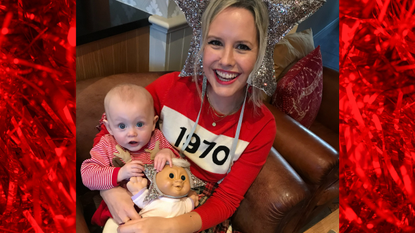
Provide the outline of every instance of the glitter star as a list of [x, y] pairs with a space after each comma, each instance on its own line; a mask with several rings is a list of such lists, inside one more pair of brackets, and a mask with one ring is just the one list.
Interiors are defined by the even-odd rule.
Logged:
[[[265, 57], [262, 64], [254, 77], [248, 83], [264, 91], [267, 95], [271, 96], [274, 92], [277, 84], [275, 74], [273, 67], [273, 55], [275, 44], [281, 39], [293, 28], [295, 24], [303, 21], [318, 10], [325, 2], [324, 0], [305, 0], [301, 1], [295, 0], [283, 0], [279, 1], [273, 0], [263, 0], [267, 6], [270, 20], [268, 30], [268, 38]], [[187, 58], [183, 69], [180, 74], [181, 77], [190, 76], [194, 74], [194, 63], [197, 59], [197, 74], [202, 75], [203, 73], [201, 56], [197, 58], [197, 54], [200, 49], [201, 33], [201, 21], [202, 15], [210, 0], [175, 0], [176, 3], [183, 12], [190, 27], [192, 27], [193, 33]]]

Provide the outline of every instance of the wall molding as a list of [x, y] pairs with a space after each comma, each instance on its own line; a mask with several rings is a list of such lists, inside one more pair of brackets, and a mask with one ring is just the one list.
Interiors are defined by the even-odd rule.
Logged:
[[189, 27], [183, 14], [177, 16], [169, 19], [156, 15], [149, 16], [149, 22], [151, 23], [150, 30], [150, 36], [149, 71], [177, 71], [181, 70], [187, 57], [188, 49], [189, 49], [192, 32], [191, 28]]

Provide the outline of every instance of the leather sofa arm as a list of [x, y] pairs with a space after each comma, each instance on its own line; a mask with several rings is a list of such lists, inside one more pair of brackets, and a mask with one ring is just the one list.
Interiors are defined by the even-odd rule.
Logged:
[[326, 175], [330, 173], [333, 169], [338, 169], [339, 153], [329, 145], [293, 119], [270, 104], [265, 104], [274, 115], [277, 127], [277, 134], [273, 146], [304, 180], [314, 184], [319, 184], [327, 178]]
[[256, 179], [248, 190], [243, 200], [232, 218], [232, 227], [245, 233], [296, 232], [301, 217], [301, 213], [310, 199], [310, 193], [305, 183], [300, 177], [290, 166], [274, 148], [272, 148], [265, 164], [263, 168], [258, 175]]

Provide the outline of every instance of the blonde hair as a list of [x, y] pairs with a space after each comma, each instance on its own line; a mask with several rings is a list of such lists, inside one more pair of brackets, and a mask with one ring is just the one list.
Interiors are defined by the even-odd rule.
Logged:
[[151, 108], [152, 114], [154, 114], [154, 108], [153, 99], [150, 93], [144, 88], [140, 86], [134, 84], [124, 83], [125, 84], [120, 84], [112, 88], [106, 95], [104, 101], [104, 105], [105, 111], [107, 118], [109, 117], [108, 113], [111, 100], [115, 97], [119, 97], [121, 101], [125, 103], [135, 103], [140, 102], [147, 101], [149, 105]]
[[[210, 25], [215, 17], [224, 10], [230, 7], [242, 8], [250, 11], [253, 15], [257, 32], [258, 44], [259, 46], [257, 59], [253, 69], [249, 75], [249, 77], [254, 78], [263, 61], [266, 52], [268, 28], [269, 23], [268, 12], [266, 5], [262, 0], [211, 0], [208, 5], [202, 16], [202, 35], [200, 43], [201, 47], [197, 54], [195, 62], [193, 79], [197, 84], [198, 77], [197, 73], [198, 69], [199, 59], [203, 56], [203, 52], [206, 42]], [[252, 92], [249, 96], [249, 100], [254, 104], [254, 109], [261, 106], [264, 96], [261, 90], [255, 87], [252, 87]], [[198, 85], [196, 85], [199, 93], [201, 93]]]

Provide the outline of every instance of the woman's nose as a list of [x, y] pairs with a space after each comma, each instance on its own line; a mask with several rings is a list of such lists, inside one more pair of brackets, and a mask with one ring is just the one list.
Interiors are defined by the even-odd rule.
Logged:
[[223, 50], [221, 60], [221, 65], [226, 66], [233, 66], [235, 62], [233, 52], [233, 48], [231, 47], [225, 47]]

